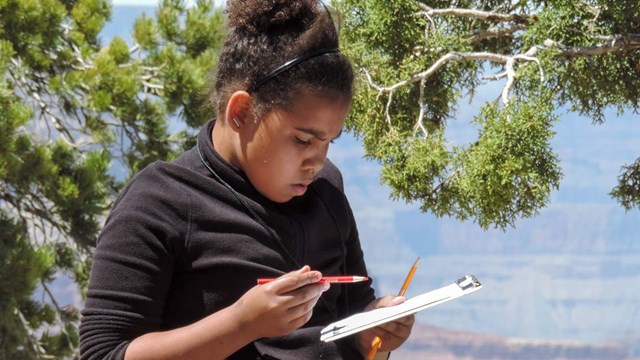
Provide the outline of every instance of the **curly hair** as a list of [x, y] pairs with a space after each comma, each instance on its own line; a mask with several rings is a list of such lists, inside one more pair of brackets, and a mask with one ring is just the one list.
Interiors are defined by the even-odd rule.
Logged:
[[[333, 49], [339, 46], [338, 34], [330, 14], [321, 2], [316, 0], [228, 0], [226, 9], [229, 31], [220, 55], [217, 71], [215, 77], [213, 103], [220, 117], [224, 112], [230, 96], [236, 91], [247, 90], [285, 62], [298, 57], [305, 56], [323, 49]], [[319, 56], [315, 56], [290, 68], [265, 82], [251, 92], [254, 102], [254, 109], [258, 115], [275, 108], [289, 109], [297, 92], [302, 91], [312, 95], [325, 96], [334, 95], [352, 97], [354, 76], [351, 64], [347, 58], [339, 52], [330, 52]]]

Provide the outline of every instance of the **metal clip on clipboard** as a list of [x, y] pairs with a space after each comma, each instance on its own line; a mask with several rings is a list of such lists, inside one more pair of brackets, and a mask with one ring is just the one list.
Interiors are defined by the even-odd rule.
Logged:
[[417, 296], [407, 300], [403, 303], [395, 306], [375, 309], [375, 310], [359, 313], [329, 325], [322, 329], [321, 334], [321, 340], [325, 342], [333, 341], [396, 319], [413, 314], [420, 311], [460, 297], [476, 291], [482, 288], [482, 285], [474, 275], [466, 275], [453, 283], [443, 287]]

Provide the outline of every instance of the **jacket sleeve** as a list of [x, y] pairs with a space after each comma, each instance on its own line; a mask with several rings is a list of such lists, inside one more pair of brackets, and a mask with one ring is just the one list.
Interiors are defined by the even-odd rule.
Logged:
[[188, 202], [180, 198], [176, 187], [160, 166], [154, 164], [137, 175], [121, 194], [114, 206], [98, 239], [93, 261], [85, 305], [80, 324], [80, 358], [84, 360], [95, 359], [123, 359], [127, 347], [132, 340], [144, 334], [160, 329], [166, 294], [170, 285], [176, 257], [188, 236]]

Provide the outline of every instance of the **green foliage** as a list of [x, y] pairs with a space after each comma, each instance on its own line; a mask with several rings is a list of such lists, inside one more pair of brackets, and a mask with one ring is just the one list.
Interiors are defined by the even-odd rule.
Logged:
[[623, 166], [621, 173], [618, 178], [619, 182], [617, 186], [612, 191], [610, 195], [619, 200], [622, 205], [626, 210], [630, 210], [634, 207], [640, 208], [640, 158], [633, 164]]
[[[611, 107], [638, 111], [640, 95], [640, 33], [637, 20], [640, 16], [640, 4], [634, 2], [585, 1], [487, 1], [341, 0], [333, 2], [342, 15], [341, 30], [342, 48], [355, 63], [360, 83], [346, 127], [364, 141], [366, 156], [382, 163], [381, 181], [391, 187], [393, 198], [420, 203], [422, 211], [476, 221], [482, 228], [514, 226], [515, 219], [533, 216], [548, 203], [551, 191], [558, 188], [561, 173], [556, 156], [550, 146], [559, 107], [590, 116], [596, 122], [605, 120], [604, 110]], [[453, 146], [448, 138], [447, 122], [454, 119], [462, 100], [486, 89], [499, 89], [469, 125], [479, 130], [477, 141]], [[627, 208], [640, 205], [637, 166], [631, 166], [619, 177], [620, 185], [612, 193]], [[490, 80], [502, 80], [490, 87]]]
[[[222, 12], [209, 1], [198, 1], [198, 6], [187, 9], [181, 1], [163, 1], [154, 17], [147, 16], [137, 20], [133, 29], [133, 44], [117, 36], [103, 46], [99, 34], [111, 15], [110, 0], [1, 0], [0, 6], [0, 119], [0, 359], [63, 358], [77, 356], [79, 312], [72, 304], [60, 304], [49, 289], [52, 281], [63, 276], [73, 280], [84, 294], [89, 274], [91, 252], [104, 217], [124, 180], [153, 161], [170, 159], [183, 150], [197, 129], [211, 116], [204, 93], [206, 78], [213, 67], [224, 36]], [[173, 135], [169, 130], [169, 121], [182, 121], [188, 126]]]
[[465, 194], [454, 198], [459, 203], [452, 207], [459, 212], [453, 213], [462, 219], [469, 213], [478, 219], [479, 225], [486, 228], [493, 223], [498, 227], [513, 226], [517, 217], [531, 217], [548, 202], [550, 191], [558, 188], [561, 175], [557, 157], [550, 147], [550, 140], [554, 134], [552, 126], [555, 119], [546, 97], [541, 96], [538, 101], [530, 103], [519, 100], [513, 103], [504, 111], [498, 108], [495, 103], [488, 103], [474, 120], [480, 125], [482, 130], [476, 144], [462, 151], [459, 157], [461, 173], [450, 182], [455, 194]]
[[37, 329], [44, 325], [52, 325], [56, 322], [54, 313], [49, 305], [39, 303], [31, 299], [32, 294], [41, 279], [51, 277], [51, 267], [54, 263], [54, 255], [50, 248], [44, 247], [35, 249], [31, 246], [28, 233], [24, 224], [20, 224], [0, 213], [0, 285], [0, 351], [0, 359], [25, 359], [36, 358], [44, 352], [54, 356], [68, 355], [74, 347], [62, 346], [53, 343], [62, 341], [62, 334], [44, 334], [37, 336], [32, 329]]
[[[82, 36], [87, 43], [94, 46], [99, 46], [98, 40], [97, 40], [99, 33], [111, 16], [110, 2], [102, 0], [78, 0], [74, 6], [72, 7], [70, 12], [71, 18], [75, 27], [74, 31], [79, 32], [78, 36]], [[51, 25], [59, 26], [59, 24], [57, 23]]]
[[[637, 45], [627, 48], [622, 48], [600, 56], [576, 57], [559, 56], [564, 61], [554, 61], [550, 66], [548, 86], [558, 92], [556, 98], [558, 105], [569, 105], [571, 110], [590, 117], [596, 122], [605, 121], [604, 110], [612, 105], [621, 112], [625, 109], [635, 109], [639, 108], [640, 90], [640, 56]], [[640, 4], [632, 2], [598, 2], [599, 10], [594, 14], [595, 9], [578, 2], [551, 2], [544, 12], [540, 13], [528, 32], [523, 36], [526, 47], [541, 44], [548, 38], [568, 46], [585, 47], [595, 47], [602, 43], [601, 36], [616, 36], [624, 34], [640, 34], [637, 21], [640, 16]], [[620, 38], [620, 43], [628, 41]]]

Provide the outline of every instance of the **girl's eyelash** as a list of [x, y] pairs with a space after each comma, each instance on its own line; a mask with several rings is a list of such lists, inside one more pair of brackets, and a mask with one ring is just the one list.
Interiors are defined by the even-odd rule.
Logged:
[[[302, 145], [309, 145], [311, 144], [311, 140], [305, 140], [300, 138], [296, 136], [295, 138], [296, 142]], [[337, 137], [329, 141], [330, 144], [336, 143], [334, 142], [339, 138]]]
[[295, 138], [296, 142], [302, 145], [308, 145], [312, 142], [309, 140], [304, 140], [300, 138], [296, 137]]

